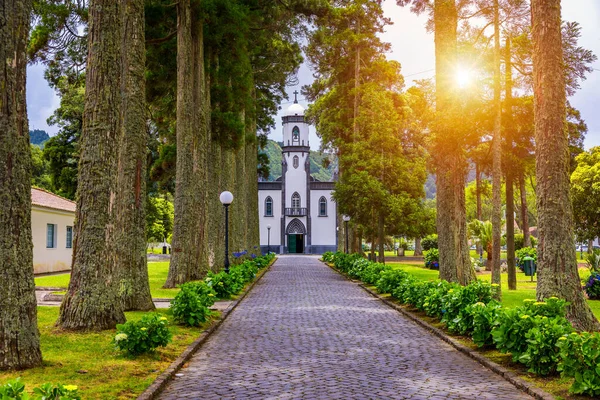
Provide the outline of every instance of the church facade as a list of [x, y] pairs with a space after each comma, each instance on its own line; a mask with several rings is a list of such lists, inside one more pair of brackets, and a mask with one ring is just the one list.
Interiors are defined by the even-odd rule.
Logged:
[[283, 118], [282, 176], [273, 182], [258, 182], [260, 234], [261, 249], [263, 253], [269, 251], [281, 254], [291, 253], [302, 254], [321, 254], [327, 251], [337, 251], [337, 208], [332, 196], [335, 182], [321, 182], [310, 175], [310, 167], [309, 127], [304, 118], [304, 108], [295, 101], [285, 112]]

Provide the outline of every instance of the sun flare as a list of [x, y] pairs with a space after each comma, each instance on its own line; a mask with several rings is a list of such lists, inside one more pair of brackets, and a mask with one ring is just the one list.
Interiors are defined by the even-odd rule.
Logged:
[[456, 70], [455, 75], [455, 79], [456, 83], [459, 88], [464, 88], [468, 86], [471, 82], [472, 80], [472, 72], [469, 70], [463, 67], [458, 67]]

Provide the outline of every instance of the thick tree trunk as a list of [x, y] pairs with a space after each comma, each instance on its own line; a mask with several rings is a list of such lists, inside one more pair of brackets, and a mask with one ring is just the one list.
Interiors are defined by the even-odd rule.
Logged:
[[146, 251], [146, 211], [145, 213], [147, 141], [145, 98], [145, 45], [144, 0], [128, 0], [123, 3], [125, 7], [124, 14], [123, 58], [123, 120], [119, 149], [118, 180], [116, 216], [116, 239], [115, 266], [120, 275], [119, 283], [120, 287], [119, 292], [124, 310], [137, 310], [146, 311], [154, 309], [149, 284]]
[[173, 250], [167, 280], [164, 287], [171, 288], [182, 283], [203, 278], [208, 270], [208, 263], [205, 238], [206, 232], [206, 189], [207, 184], [206, 165], [206, 156], [208, 143], [206, 94], [205, 89], [203, 25], [199, 16], [193, 15], [190, 5], [190, 0], [183, 0], [178, 3], [178, 27], [177, 62], [178, 66], [177, 91], [177, 175], [174, 204], [175, 212], [172, 244]]
[[0, 283], [0, 370], [11, 369], [23, 369], [37, 366], [42, 363], [38, 330], [33, 265], [33, 250], [31, 226], [31, 156], [26, 105], [26, 52], [32, 5], [31, 1], [8, 0], [0, 10], [0, 59], [4, 61], [0, 66], [0, 140], [0, 258], [2, 262], [2, 279]]
[[[514, 231], [514, 195], [513, 160], [510, 154], [507, 161], [505, 161], [506, 177], [506, 231], [507, 253], [507, 264], [508, 286], [508, 290], [516, 290], [517, 286], [516, 277], [515, 252]], [[506, 141], [509, 149], [512, 151], [513, 144], [512, 127], [512, 71], [510, 43], [511, 43], [510, 36], [507, 36], [506, 41], [505, 52], [505, 93], [506, 113], [507, 117], [505, 123]]]
[[[258, 143], [256, 135], [257, 128], [255, 118], [247, 118], [246, 124], [247, 140], [245, 149], [246, 169], [246, 174], [245, 179], [247, 187], [246, 222], [247, 220], [246, 233], [246, 240], [249, 251], [258, 255], [260, 254], [260, 242], [258, 204], [258, 175], [257, 170], [258, 148]], [[256, 101], [256, 93], [254, 92], [253, 97]]]
[[501, 168], [501, 132], [502, 128], [501, 121], [502, 110], [501, 103], [500, 39], [499, 12], [499, 7], [498, 0], [494, 0], [494, 96], [494, 128], [492, 144], [493, 161], [492, 176], [493, 184], [492, 182], [493, 192], [492, 205], [493, 209], [492, 216], [492, 244], [493, 248], [492, 255], [492, 283], [499, 285], [496, 292], [498, 299], [501, 295], [501, 270], [500, 263], [502, 211], [501, 196], [502, 173]]
[[[481, 221], [482, 219], [482, 214], [481, 193], [481, 173], [479, 165], [480, 164], [476, 164], [476, 207], [477, 219]], [[483, 251], [481, 242], [477, 241], [476, 248], [477, 254], [481, 255]]]
[[437, 223], [440, 258], [440, 278], [465, 285], [477, 278], [471, 265], [467, 235], [464, 185], [466, 174], [466, 162], [463, 149], [456, 139], [454, 111], [456, 96], [453, 86], [453, 73], [456, 59], [457, 33], [457, 9], [454, 1], [442, 0], [435, 0], [434, 9], [436, 68], [436, 134], [434, 146], [437, 189]]
[[418, 237], [416, 238], [415, 239], [415, 245], [414, 256], [421, 256], [423, 255], [423, 251], [421, 243], [422, 238]]
[[118, 206], [116, 202], [118, 146], [122, 100], [121, 95], [122, 35], [122, 3], [109, 0], [92, 0], [89, 4], [89, 25], [85, 104], [80, 149], [73, 263], [70, 283], [61, 307], [57, 325], [67, 330], [93, 330], [112, 329], [119, 323], [126, 322], [119, 296], [119, 275], [113, 262], [107, 262], [107, 257], [114, 257], [117, 236], [116, 217]]
[[525, 172], [521, 171], [519, 177], [520, 204], [521, 219], [521, 223], [524, 237], [523, 244], [524, 247], [531, 247], [531, 242], [530, 237], [528, 215], [527, 194], [526, 189], [524, 173]]
[[600, 324], [593, 314], [583, 294], [578, 272], [573, 227], [573, 220], [570, 194], [568, 137], [565, 129], [566, 103], [564, 70], [562, 53], [560, 0], [532, 0], [532, 31], [534, 78], [534, 99], [538, 224], [539, 239], [538, 244], [538, 269], [537, 298], [541, 300], [554, 296], [567, 300], [570, 304], [567, 310], [567, 317], [577, 330], [594, 331], [600, 329]]
[[378, 218], [378, 241], [379, 257], [378, 261], [381, 263], [385, 263], [385, 236], [384, 225], [385, 221], [383, 212], [380, 212]]

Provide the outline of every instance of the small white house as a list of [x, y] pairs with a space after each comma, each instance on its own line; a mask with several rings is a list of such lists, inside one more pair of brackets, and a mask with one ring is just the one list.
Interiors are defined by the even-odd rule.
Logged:
[[76, 203], [67, 199], [41, 189], [31, 188], [32, 205], [31, 220], [32, 229], [34, 274], [70, 270], [72, 261], [72, 252]]
[[310, 167], [309, 127], [304, 118], [304, 108], [295, 101], [286, 111], [283, 117], [282, 175], [274, 182], [258, 182], [260, 234], [261, 252], [271, 251], [278, 253], [292, 253], [321, 254], [327, 251], [337, 251], [337, 208], [332, 196], [335, 182], [321, 182], [310, 175]]

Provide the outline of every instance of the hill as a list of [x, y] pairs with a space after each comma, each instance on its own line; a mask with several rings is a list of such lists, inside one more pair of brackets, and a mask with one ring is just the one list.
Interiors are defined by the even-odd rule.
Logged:
[[46, 131], [34, 129], [34, 130], [29, 131], [30, 137], [30, 143], [36, 145], [40, 147], [43, 147], [44, 143], [49, 139], [49, 135]]
[[[332, 181], [333, 172], [337, 165], [337, 160], [329, 154], [324, 154], [320, 152], [311, 150], [309, 159], [310, 163], [310, 174], [316, 179], [320, 181]], [[268, 181], [275, 181], [282, 173], [282, 151], [281, 147], [282, 143], [279, 143], [272, 140], [268, 140], [267, 146], [261, 151], [267, 154], [269, 160], [270, 172]], [[328, 163], [327, 167], [324, 166], [324, 163]]]

